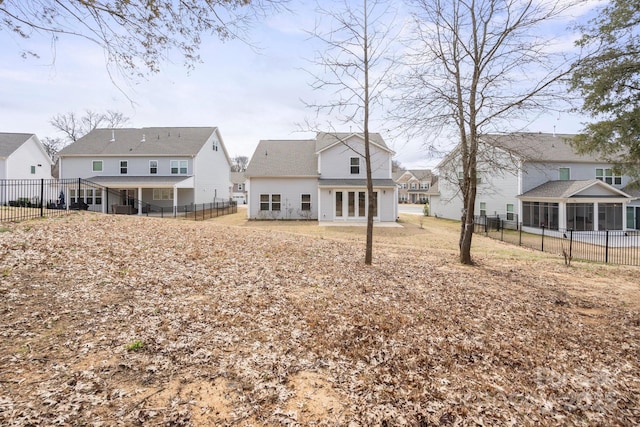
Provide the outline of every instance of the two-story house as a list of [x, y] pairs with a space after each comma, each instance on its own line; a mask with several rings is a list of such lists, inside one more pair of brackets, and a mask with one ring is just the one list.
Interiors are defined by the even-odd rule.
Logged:
[[[220, 133], [218, 127], [151, 127], [137, 128], [95, 129], [59, 152], [59, 170], [61, 179], [82, 178], [100, 186], [102, 190], [91, 188], [84, 190], [92, 194], [74, 194], [75, 188], [68, 189], [71, 200], [78, 198], [88, 204], [90, 210], [106, 212], [109, 208], [117, 205], [132, 206], [140, 214], [146, 205], [156, 208], [169, 209], [187, 205], [229, 200], [231, 188], [230, 175], [231, 162]], [[115, 190], [119, 196], [115, 199], [106, 193], [107, 187], [110, 195]]]
[[428, 194], [432, 184], [433, 178], [431, 170], [427, 169], [414, 169], [412, 170], [399, 170], [394, 178], [394, 180], [398, 187], [398, 199], [400, 203], [428, 203]]
[[[572, 135], [560, 135], [536, 133], [517, 133], [501, 135], [487, 135], [482, 139], [479, 153], [475, 213], [479, 216], [492, 216], [497, 215], [506, 220], [521, 223], [523, 227], [556, 229], [591, 230], [621, 230], [639, 228], [640, 205], [631, 190], [626, 189], [632, 180], [627, 176], [617, 175], [612, 165], [592, 155], [579, 155], [572, 149], [570, 142]], [[437, 165], [439, 173], [438, 195], [431, 198], [431, 215], [453, 219], [461, 219], [462, 201], [459, 188], [459, 181], [462, 171], [457, 147]]]
[[231, 172], [230, 177], [232, 185], [232, 199], [238, 204], [247, 204], [246, 178], [244, 172]]
[[[305, 140], [264, 140], [259, 142], [245, 173], [247, 178], [249, 198], [247, 214], [250, 219], [316, 219], [322, 222], [365, 222], [367, 213], [366, 169], [364, 154], [365, 143], [362, 134], [348, 133], [318, 133], [315, 139]], [[370, 136], [370, 149], [372, 176], [374, 191], [374, 222], [394, 222], [397, 217], [397, 188], [391, 176], [391, 160], [393, 153], [386, 145], [381, 135], [373, 132]]]

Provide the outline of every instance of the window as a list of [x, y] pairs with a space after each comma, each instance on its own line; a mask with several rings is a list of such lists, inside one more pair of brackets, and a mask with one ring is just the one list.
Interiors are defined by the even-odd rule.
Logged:
[[622, 185], [622, 177], [614, 174], [613, 169], [609, 168], [596, 168], [596, 179], [603, 181], [611, 185]]
[[101, 160], [93, 160], [92, 163], [92, 172], [102, 172], [103, 170], [103, 161]]
[[96, 189], [94, 190], [95, 196], [95, 204], [97, 205], [101, 205], [102, 203], [102, 190], [98, 189]]
[[420, 185], [420, 189], [427, 190], [429, 189], [429, 183], [421, 183]]
[[339, 191], [340, 192], [335, 192], [335, 209], [336, 209], [335, 213], [336, 217], [342, 217], [343, 215], [343, 193]]
[[407, 189], [407, 183], [403, 183], [402, 185], [402, 189]]
[[69, 203], [72, 204], [76, 203], [77, 202], [76, 197], [76, 190], [75, 188], [71, 188], [70, 190], [69, 188]]
[[171, 174], [187, 174], [187, 160], [171, 160], [170, 164]]
[[507, 204], [506, 207], [506, 219], [510, 221], [514, 220], [515, 215], [514, 214], [514, 204]]
[[153, 200], [173, 200], [173, 188], [155, 188], [157, 189], [153, 189]]
[[415, 183], [411, 183], [410, 187], [413, 191], [413, 189], [417, 189], [417, 184]]
[[358, 214], [361, 218], [362, 217], [366, 216], [366, 205], [365, 200], [366, 202], [365, 192], [359, 192], [358, 195]]
[[280, 211], [281, 209], [281, 205], [280, 200], [281, 202], [281, 195], [279, 194], [272, 194], [271, 197], [271, 210], [274, 211]]
[[359, 174], [360, 172], [360, 158], [356, 157], [351, 157], [350, 160], [350, 170], [351, 174]]
[[218, 141], [215, 139], [214, 138], [212, 145], [213, 152], [214, 151], [218, 151]]
[[128, 172], [128, 161], [124, 160], [121, 160], [120, 163], [120, 174], [127, 174]]
[[270, 206], [269, 202], [270, 198], [268, 194], [261, 194], [260, 197], [260, 210], [263, 211], [268, 211]]
[[243, 184], [237, 184], [237, 190], [239, 191], [243, 191]]
[[486, 202], [480, 202], [479, 206], [480, 216], [486, 216]]
[[157, 174], [158, 170], [158, 161], [156, 160], [150, 160], [149, 163], [149, 173], [152, 174]]
[[31, 174], [35, 174], [36, 172], [36, 166], [30, 166], [30, 172]]
[[570, 180], [570, 168], [566, 167], [560, 167], [559, 170], [559, 180]]
[[301, 197], [301, 210], [304, 211], [310, 211], [311, 209], [311, 195], [309, 194], [302, 194]]

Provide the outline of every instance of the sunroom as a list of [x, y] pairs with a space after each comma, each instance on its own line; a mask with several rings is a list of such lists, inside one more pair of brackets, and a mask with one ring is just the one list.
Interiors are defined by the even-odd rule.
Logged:
[[628, 194], [600, 180], [571, 180], [549, 181], [520, 195], [522, 226], [528, 228], [540, 229], [585, 231], [628, 230], [626, 210], [628, 203], [634, 198]]

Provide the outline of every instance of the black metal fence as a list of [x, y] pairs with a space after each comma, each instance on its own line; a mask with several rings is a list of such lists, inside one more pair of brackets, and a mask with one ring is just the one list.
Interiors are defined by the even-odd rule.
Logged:
[[132, 195], [132, 191], [105, 187], [84, 179], [37, 179], [35, 180], [0, 180], [0, 222], [21, 221], [41, 217], [62, 216], [72, 211], [83, 210], [88, 210], [110, 214], [139, 214], [148, 216], [173, 217], [183, 216], [188, 219], [199, 220], [206, 219], [237, 212], [237, 204], [231, 200], [200, 204], [193, 204], [165, 207], [156, 205], [140, 200]]
[[573, 259], [596, 262], [635, 266], [640, 266], [640, 230], [629, 230], [581, 231], [562, 229], [554, 230], [543, 227], [539, 228], [523, 228], [521, 224], [514, 224], [498, 217], [491, 217], [491, 220], [487, 221], [488, 217], [478, 217], [474, 227], [474, 232], [508, 243], [562, 256], [568, 261]]

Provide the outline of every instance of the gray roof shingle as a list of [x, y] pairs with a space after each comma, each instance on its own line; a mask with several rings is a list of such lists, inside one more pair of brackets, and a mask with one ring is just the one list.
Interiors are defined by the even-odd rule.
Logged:
[[7, 158], [17, 149], [30, 138], [35, 134], [19, 133], [0, 133], [0, 158]]
[[604, 185], [610, 187], [613, 194], [622, 191], [609, 186], [601, 181], [594, 179], [590, 180], [563, 180], [549, 181], [522, 194], [518, 197], [551, 198], [569, 198], [582, 191], [594, 185]]
[[245, 172], [245, 176], [250, 177], [300, 177], [304, 176], [313, 177], [318, 177], [317, 164], [317, 158], [315, 152], [316, 144], [316, 140], [261, 140], [258, 145], [253, 155]]
[[146, 128], [132, 128], [96, 129], [61, 150], [59, 154], [60, 157], [71, 156], [120, 156], [124, 155], [133, 156], [142, 156], [149, 155], [160, 156], [164, 155], [183, 156], [193, 156], [197, 154], [210, 137], [218, 129], [215, 127], [150, 127]]
[[571, 139], [576, 135], [562, 134], [534, 133], [514, 133], [510, 134], [490, 134], [483, 137], [482, 140], [491, 145], [502, 148], [519, 156], [529, 161], [566, 162], [596, 162], [601, 161], [594, 155], [588, 154], [582, 155], [575, 152], [571, 145]]

